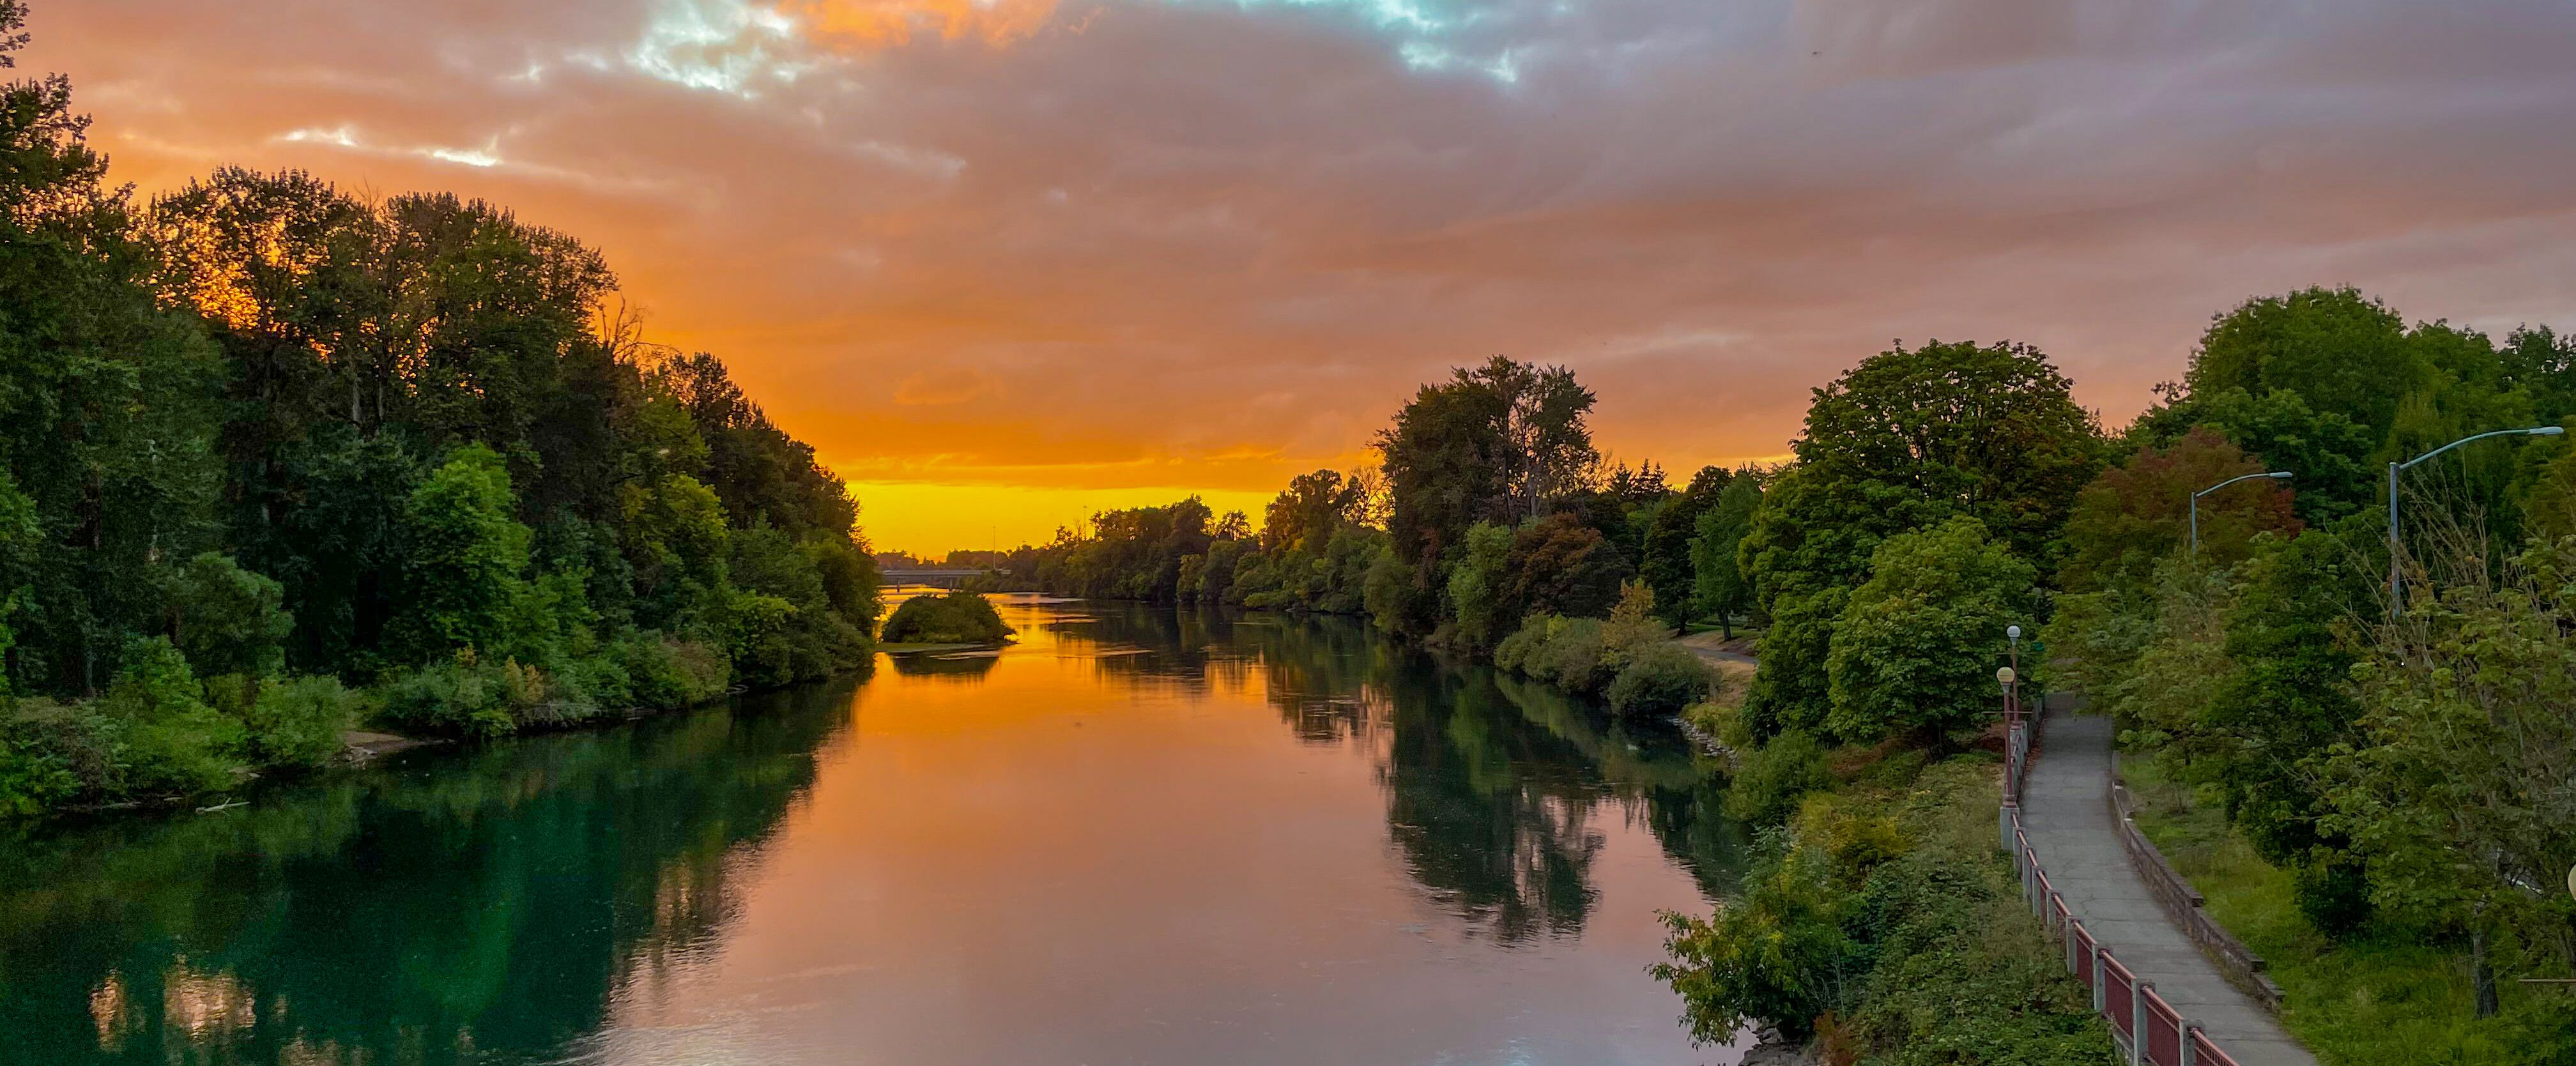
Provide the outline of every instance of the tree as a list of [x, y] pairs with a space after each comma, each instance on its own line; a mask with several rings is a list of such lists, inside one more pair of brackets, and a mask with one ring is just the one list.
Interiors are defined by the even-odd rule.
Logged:
[[2500, 932], [2559, 955], [2557, 966], [2570, 964], [2563, 934], [2575, 912], [2563, 891], [2567, 855], [2576, 854], [2576, 651], [2576, 610], [2566, 596], [2576, 572], [2576, 550], [2563, 541], [2523, 553], [2500, 582], [2471, 566], [2435, 595], [2412, 601], [2404, 618], [2378, 628], [2378, 646], [2361, 672], [2358, 735], [2329, 749], [2326, 833], [2347, 836], [2367, 862], [2371, 900], [2392, 912], [2468, 933], [2478, 1014], [2493, 1014], [2497, 1005], [2492, 947]]
[[2205, 708], [2200, 726], [2181, 746], [2224, 791], [2226, 811], [2266, 861], [2298, 871], [2298, 903], [2319, 928], [2338, 935], [2358, 927], [2368, 912], [2359, 870], [2342, 836], [2319, 829], [2326, 805], [2323, 789], [2324, 753], [2353, 741], [2363, 711], [2349, 680], [2356, 660], [2337, 632], [2339, 626], [2374, 609], [2375, 572], [2359, 564], [2344, 542], [2320, 530], [2275, 543], [2258, 556], [2227, 618], [2225, 652], [2233, 667]]
[[1491, 646], [1519, 621], [1507, 614], [1512, 576], [1511, 558], [1515, 540], [1513, 529], [1491, 523], [1479, 523], [1467, 530], [1465, 556], [1451, 569], [1447, 590], [1459, 641], [1470, 649], [1480, 650]]
[[[2189, 549], [2193, 494], [2230, 479], [2263, 472], [2265, 467], [2214, 430], [2197, 426], [2168, 448], [2145, 448], [2121, 465], [2107, 469], [2080, 493], [2064, 530], [2065, 556], [2059, 567], [2059, 588], [2072, 594], [2112, 588], [2135, 590], [2147, 588], [2159, 563]], [[2231, 485], [2198, 501], [2200, 564], [2224, 568], [2248, 558], [2256, 534], [2294, 535], [2302, 525], [2293, 513], [2292, 483], [2260, 477]]]
[[2240, 388], [2179, 398], [2142, 414], [2127, 434], [2130, 445], [2141, 449], [2171, 447], [2196, 426], [2217, 431], [2271, 468], [2295, 473], [2296, 514], [2308, 524], [2323, 525], [2375, 503], [2383, 485], [2370, 461], [2380, 439], [2342, 414], [2316, 411], [2298, 393], [2279, 388], [2258, 397]]
[[1555, 614], [1573, 617], [1604, 617], [1621, 598], [1623, 584], [1635, 574], [1630, 564], [1598, 531], [1571, 514], [1559, 513], [1523, 527], [1515, 533], [1511, 549], [1508, 581], [1500, 607], [1506, 620], [1537, 614]]
[[172, 640], [198, 675], [240, 674], [261, 678], [278, 672], [284, 666], [284, 645], [294, 626], [293, 616], [282, 608], [283, 590], [278, 582], [244, 569], [228, 555], [205, 551], [171, 573], [167, 597]]
[[1378, 438], [1390, 503], [1388, 526], [1394, 556], [1411, 571], [1412, 592], [1401, 595], [1384, 582], [1375, 603], [1390, 610], [1379, 617], [1402, 633], [1419, 636], [1429, 632], [1446, 573], [1467, 529], [1479, 521], [1509, 523], [1540, 516], [1557, 500], [1583, 486], [1584, 475], [1597, 460], [1585, 418], [1595, 399], [1564, 367], [1542, 368], [1497, 357], [1478, 369], [1457, 369], [1448, 382], [1422, 386]]
[[1993, 675], [2006, 625], [2032, 620], [2036, 570], [1989, 536], [1982, 523], [1962, 515], [1931, 529], [1890, 538], [1873, 554], [1870, 579], [1854, 589], [1833, 627], [1826, 664], [1832, 705], [1826, 722], [1835, 734], [1851, 742], [1868, 742], [1900, 733], [1934, 741], [1975, 721], [1998, 705]]
[[478, 443], [459, 448], [412, 493], [405, 517], [411, 547], [404, 566], [405, 598], [413, 606], [398, 622], [398, 645], [409, 649], [413, 662], [426, 662], [455, 649], [474, 649], [496, 657], [521, 651], [542, 635], [529, 617], [535, 595], [527, 579], [531, 530], [515, 520], [510, 477], [499, 455]]
[[1260, 541], [1264, 550], [1275, 552], [1298, 548], [1319, 552], [1331, 535], [1345, 525], [1358, 523], [1365, 501], [1364, 493], [1357, 484], [1346, 482], [1340, 472], [1324, 469], [1292, 478], [1289, 486], [1268, 505]]
[[1718, 496], [1694, 521], [1690, 550], [1693, 612], [1702, 616], [1716, 616], [1724, 637], [1731, 639], [1735, 617], [1753, 607], [1753, 587], [1738, 552], [1763, 498], [1762, 476], [1749, 467], [1737, 473]]
[[1663, 619], [1676, 626], [1685, 625], [1696, 616], [1694, 542], [1700, 517], [1719, 502], [1738, 474], [1711, 465], [1698, 472], [1684, 492], [1658, 507], [1645, 534], [1639, 564], [1640, 576], [1654, 592]]
[[2385, 305], [2350, 288], [2330, 289], [2315, 287], [2275, 297], [2258, 297], [2216, 317], [2193, 355], [2184, 382], [2191, 396], [2212, 396], [2238, 389], [2252, 396], [2267, 396], [2280, 389], [2299, 395], [2314, 410], [2347, 418], [2378, 440], [2394, 425], [2401, 400], [2428, 384], [2428, 368], [2406, 341], [2402, 319]]
[[1771, 619], [1758, 675], [1746, 695], [1747, 720], [1767, 727], [1815, 725], [1827, 709], [1824, 656], [1840, 606], [1832, 597], [1861, 583], [1868, 562], [1885, 538], [1961, 515], [1975, 518], [2018, 558], [2046, 564], [2058, 554], [2054, 538], [2079, 491], [2098, 468], [2103, 449], [2095, 421], [2071, 399], [2068, 382], [2036, 348], [2008, 343], [1989, 346], [1933, 342], [1914, 349], [1899, 347], [1873, 357], [1815, 393], [1793, 465], [1768, 484], [1739, 552], [1753, 580], [1756, 609]]

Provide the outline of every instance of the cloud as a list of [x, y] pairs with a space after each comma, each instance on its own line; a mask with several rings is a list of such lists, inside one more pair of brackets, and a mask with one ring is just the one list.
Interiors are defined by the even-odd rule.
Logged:
[[814, 39], [839, 47], [879, 49], [910, 44], [918, 35], [930, 35], [947, 41], [974, 40], [999, 47], [1027, 37], [1044, 27], [1056, 12], [1056, 0], [780, 0], [778, 11], [802, 24]]
[[1599, 434], [1618, 455], [1680, 467], [1781, 453], [1813, 387], [1896, 338], [2022, 339], [2043, 345], [2115, 423], [2173, 377], [2209, 316], [2250, 295], [2315, 283], [2363, 285], [2412, 315], [2497, 328], [2576, 315], [2576, 145], [2545, 135], [2576, 109], [2576, 11], [2558, 3], [2235, 0], [932, 0], [607, 0], [203, 5], [171, 0], [58, 0], [36, 7], [27, 69], [68, 69], [121, 179], [163, 189], [219, 161], [297, 167], [382, 192], [439, 187], [493, 198], [601, 246], [663, 340], [724, 354], [769, 410], [842, 469], [875, 481], [1061, 488], [1194, 485], [1250, 493], [1317, 466], [1345, 466], [1415, 384], [1495, 353], [1570, 363], [1600, 392]]

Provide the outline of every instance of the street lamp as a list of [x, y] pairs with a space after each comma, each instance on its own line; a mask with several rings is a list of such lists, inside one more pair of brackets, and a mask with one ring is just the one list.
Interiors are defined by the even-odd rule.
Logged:
[[2019, 714], [2016, 683], [2018, 671], [2018, 643], [2023, 631], [2018, 624], [2008, 625], [2005, 632], [2010, 646], [2010, 665], [1997, 670], [1997, 678], [2003, 689], [2005, 700], [2007, 726], [2018, 720]]
[[2391, 461], [2388, 468], [2388, 547], [2391, 554], [2389, 584], [2391, 617], [2402, 612], [2400, 527], [2398, 497], [2400, 473], [2463, 444], [2491, 437], [2511, 435], [2558, 436], [2565, 432], [2563, 426], [2550, 426], [2491, 431], [2462, 438], [2402, 463]]
[[2257, 478], [2288, 479], [2293, 476], [2291, 472], [2282, 471], [2249, 474], [2230, 479], [2208, 487], [2192, 494], [2190, 498], [2190, 538], [2191, 552], [2195, 557], [2197, 553], [2197, 500], [2202, 497], [2234, 483]]

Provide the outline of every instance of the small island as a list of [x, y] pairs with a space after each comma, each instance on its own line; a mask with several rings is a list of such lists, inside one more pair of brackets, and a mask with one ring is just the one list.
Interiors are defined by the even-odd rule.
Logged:
[[935, 596], [919, 596], [903, 601], [884, 625], [881, 635], [881, 649], [890, 652], [932, 651], [987, 647], [1009, 642], [1015, 630], [1003, 621], [991, 603], [977, 592], [958, 590]]

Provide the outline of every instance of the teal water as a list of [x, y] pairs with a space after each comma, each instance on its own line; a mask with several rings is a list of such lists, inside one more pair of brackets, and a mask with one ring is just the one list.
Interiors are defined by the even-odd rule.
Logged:
[[1197, 1064], [1677, 1064], [1733, 1062], [1732, 1049], [1689, 1047], [1674, 996], [1643, 969], [1660, 956], [1659, 909], [1703, 911], [1731, 877], [1740, 835], [1715, 815], [1719, 788], [1669, 729], [1623, 726], [1547, 690], [1396, 649], [1345, 620], [1213, 615], [1019, 597], [1004, 606], [1023, 640], [998, 657], [886, 659], [871, 676], [620, 727], [456, 750], [415, 750], [322, 781], [258, 790], [249, 806], [0, 837], [0, 1063]]

